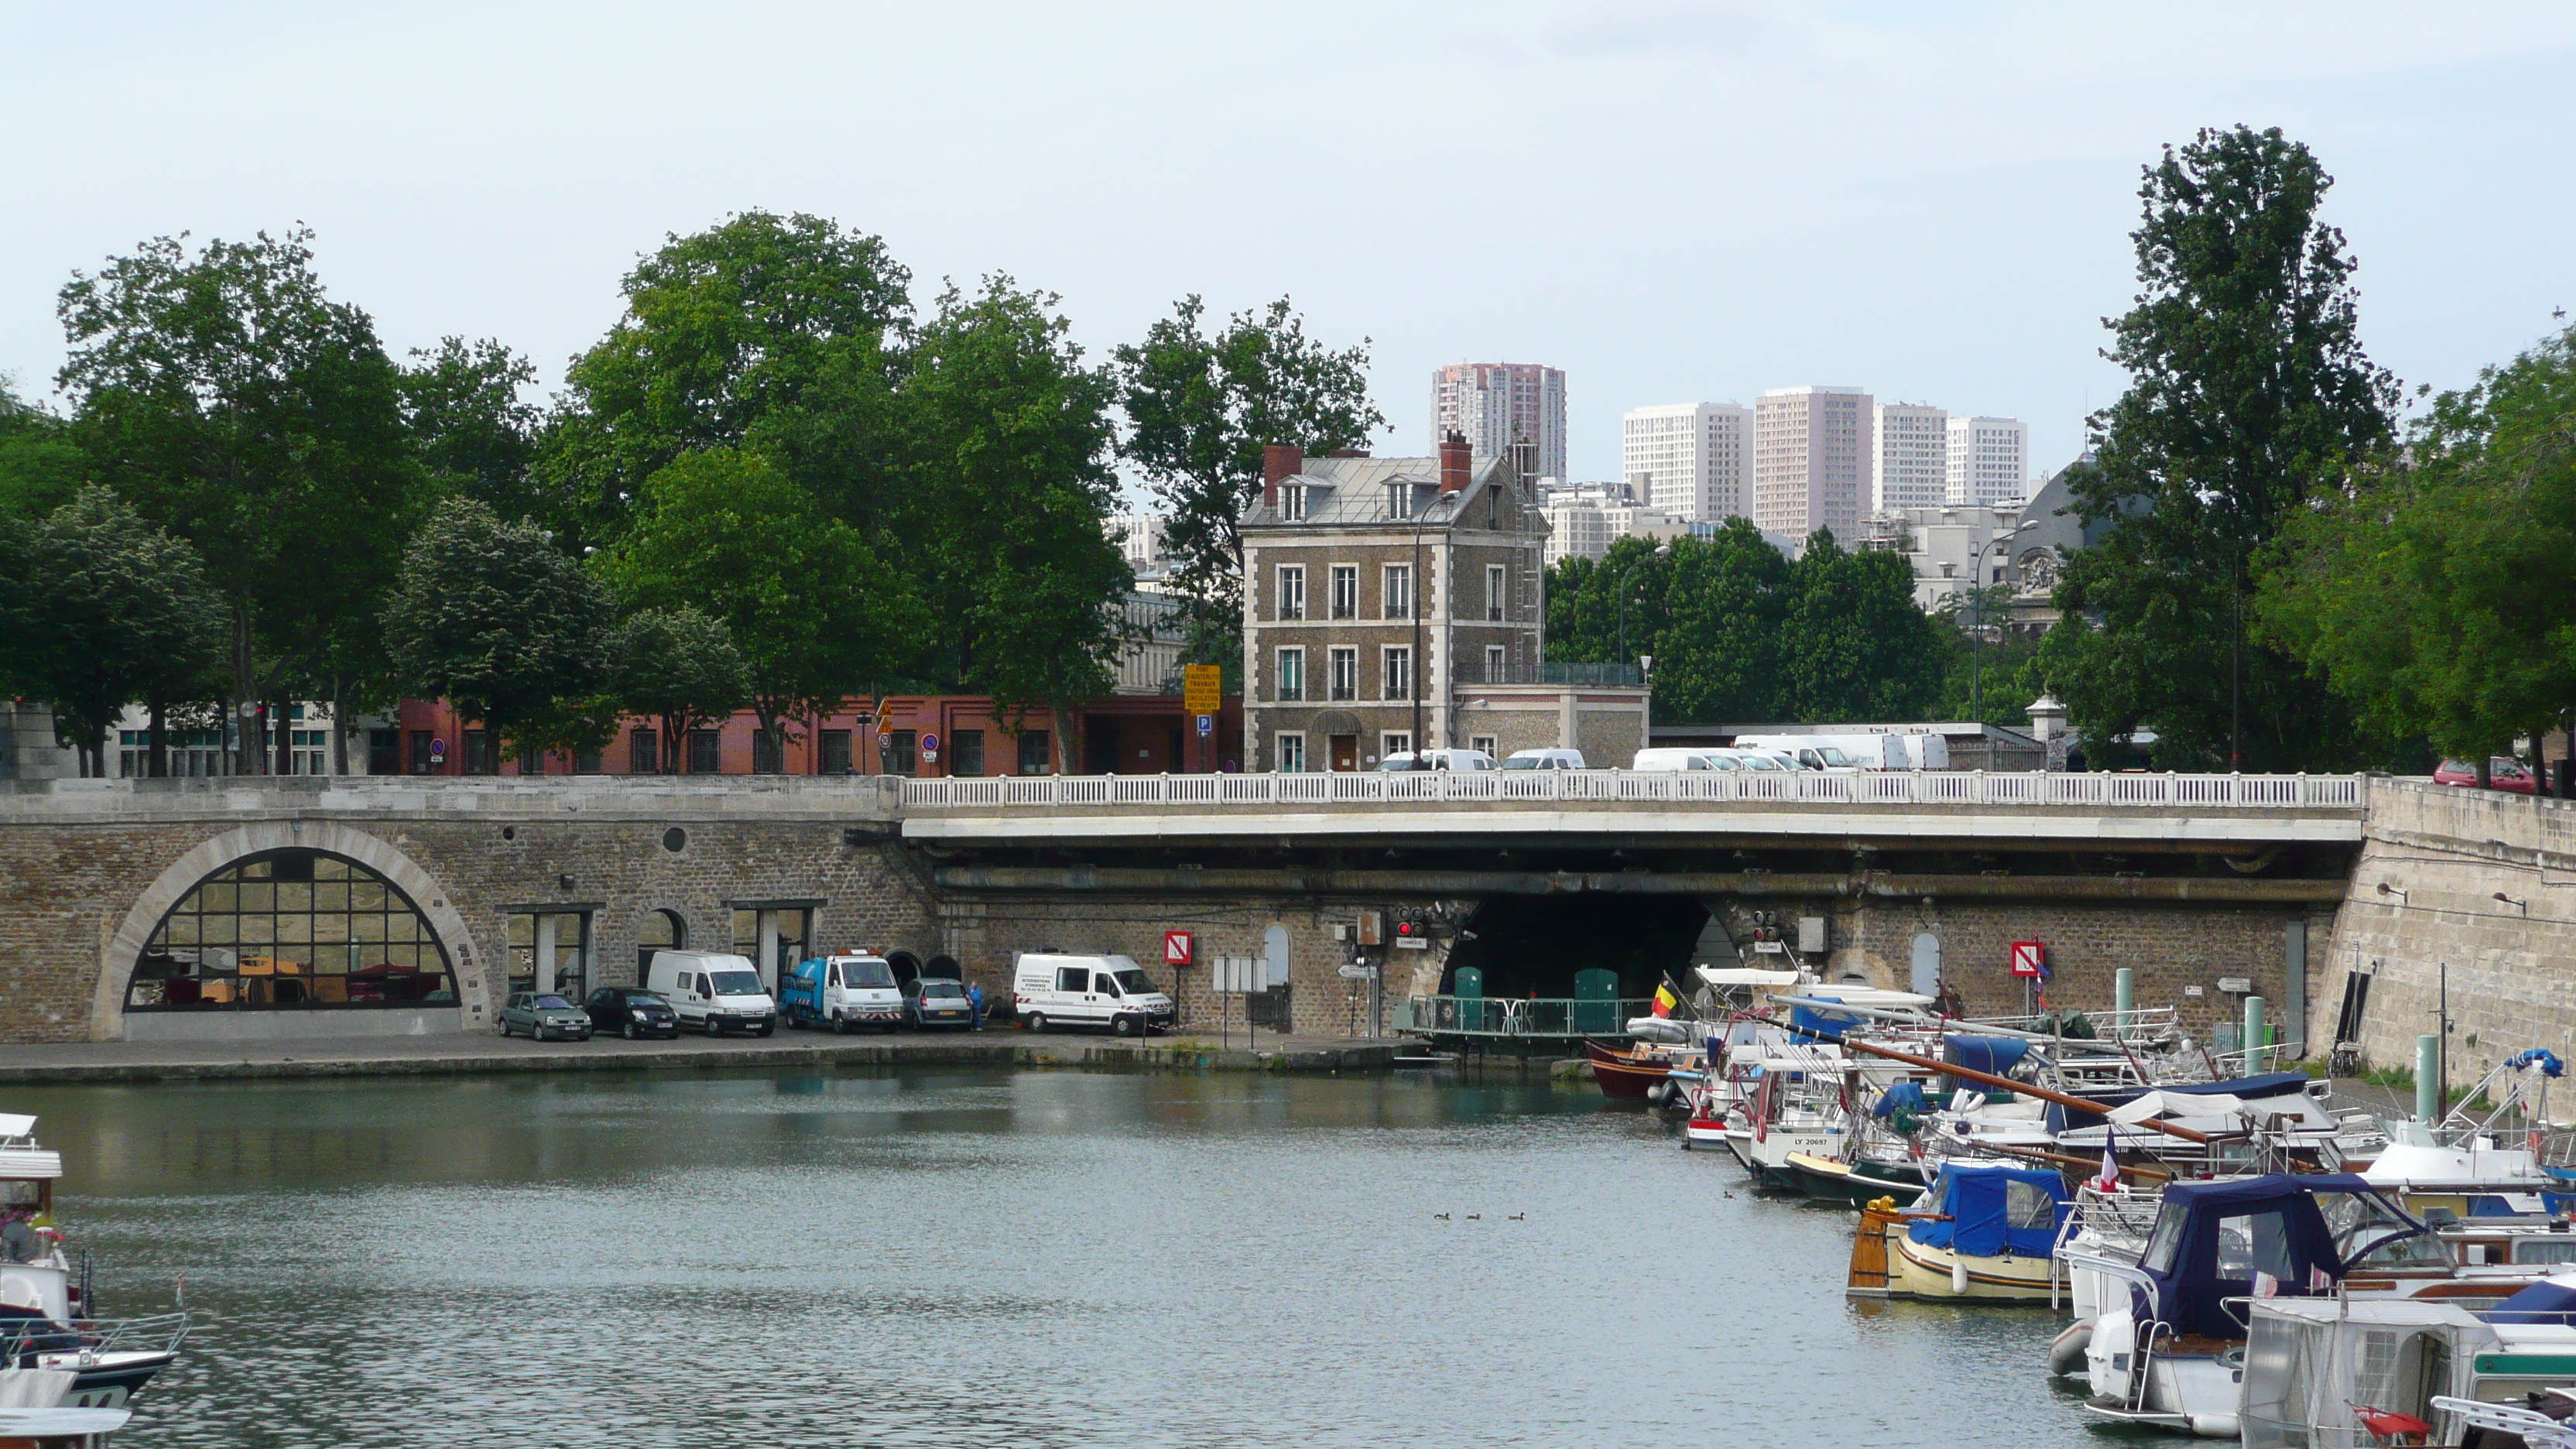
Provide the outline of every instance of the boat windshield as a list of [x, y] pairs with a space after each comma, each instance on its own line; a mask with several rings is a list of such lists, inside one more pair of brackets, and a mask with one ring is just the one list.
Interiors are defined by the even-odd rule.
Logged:
[[2141, 1266], [2151, 1273], [2168, 1273], [2173, 1267], [2183, 1239], [2187, 1210], [2181, 1203], [2167, 1203], [2162, 1205], [2146, 1250], [2141, 1259]]
[[748, 996], [764, 994], [764, 989], [757, 974], [747, 971], [719, 971], [712, 974], [714, 994], [720, 996]]
[[2313, 1196], [2335, 1241], [2337, 1255], [2347, 1264], [2382, 1268], [2437, 1267], [2448, 1265], [2447, 1253], [2437, 1238], [2400, 1214], [2378, 1196], [2369, 1193], [2319, 1191]]
[[1139, 968], [1115, 972], [1115, 979], [1120, 987], [1129, 994], [1151, 994], [1155, 989], [1147, 975]]

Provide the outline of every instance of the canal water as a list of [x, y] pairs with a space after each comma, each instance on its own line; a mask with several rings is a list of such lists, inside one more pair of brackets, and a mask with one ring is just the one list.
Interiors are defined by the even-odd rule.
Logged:
[[120, 1316], [185, 1304], [202, 1322], [181, 1364], [146, 1393], [124, 1445], [1466, 1445], [1670, 1444], [2034, 1446], [2099, 1442], [2041, 1365], [2056, 1320], [2044, 1312], [1846, 1302], [1847, 1214], [1754, 1198], [1729, 1157], [1680, 1151], [1668, 1128], [1589, 1091], [1435, 1080], [949, 1070], [25, 1088], [0, 1105], [43, 1114], [38, 1135], [68, 1162], [61, 1217], [97, 1257], [102, 1308]]

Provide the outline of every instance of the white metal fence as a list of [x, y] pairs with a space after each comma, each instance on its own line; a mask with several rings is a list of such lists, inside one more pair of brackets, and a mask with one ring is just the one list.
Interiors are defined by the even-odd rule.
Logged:
[[1672, 773], [1595, 770], [1004, 777], [905, 780], [902, 801], [907, 809], [995, 807], [1271, 806], [1462, 801], [1567, 802], [1747, 802], [1850, 805], [2227, 808], [2359, 810], [2363, 802], [2359, 775], [2240, 775], [1936, 772], [1704, 772]]

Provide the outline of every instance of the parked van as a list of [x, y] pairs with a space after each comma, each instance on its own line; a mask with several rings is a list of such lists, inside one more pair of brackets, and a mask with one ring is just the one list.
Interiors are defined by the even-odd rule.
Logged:
[[1398, 752], [1387, 756], [1376, 768], [1382, 772], [1450, 770], [1461, 772], [1494, 770], [1498, 767], [1492, 757], [1481, 750], [1467, 749], [1434, 749], [1420, 752]]
[[774, 1030], [777, 1012], [776, 1003], [762, 985], [753, 961], [736, 954], [671, 949], [657, 951], [649, 965], [647, 986], [669, 1002], [683, 1029], [693, 1026], [713, 1036], [736, 1028], [764, 1038]]
[[1014, 962], [1014, 1010], [1031, 1032], [1043, 1032], [1052, 1024], [1107, 1025], [1120, 1036], [1140, 1035], [1157, 1028], [1169, 1029], [1176, 1022], [1176, 1009], [1170, 997], [1155, 986], [1132, 958], [1122, 955], [1080, 955], [1038, 952], [1021, 954]]
[[1859, 740], [1881, 738], [1872, 736], [1778, 735], [1748, 735], [1737, 737], [1736, 747], [1774, 752], [1787, 756], [1805, 769], [1839, 773], [1854, 773], [1864, 768], [1862, 761], [1848, 745], [1856, 745]]
[[865, 1025], [893, 1031], [904, 1022], [904, 999], [888, 961], [871, 953], [845, 953], [803, 961], [783, 977], [778, 995], [780, 1015], [791, 1026], [826, 1026], [839, 1034]]
[[1744, 748], [1731, 748], [1710, 753], [1711, 763], [1720, 768], [1730, 767], [1748, 772], [1765, 773], [1793, 772], [1803, 768], [1791, 757], [1778, 752]]
[[1585, 758], [1578, 750], [1555, 748], [1535, 748], [1517, 751], [1502, 762], [1501, 769], [1509, 771], [1542, 770], [1583, 770], [1588, 768]]
[[1668, 772], [1705, 771], [1714, 768], [1708, 757], [1714, 752], [1704, 748], [1657, 747], [1639, 750], [1629, 768], [1638, 771]]
[[1947, 739], [1931, 732], [1890, 732], [1883, 733], [1747, 736], [1738, 738], [1737, 746], [1784, 750], [1809, 768], [1836, 770], [1900, 770], [1949, 769]]

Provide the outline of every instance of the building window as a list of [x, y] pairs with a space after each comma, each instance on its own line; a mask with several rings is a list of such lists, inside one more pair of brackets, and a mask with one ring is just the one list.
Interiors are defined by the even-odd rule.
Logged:
[[1411, 698], [1411, 652], [1408, 646], [1385, 646], [1382, 651], [1382, 698], [1392, 701], [1405, 700]]
[[483, 730], [468, 730], [463, 735], [464, 773], [471, 775], [483, 775], [493, 772], [490, 734]]
[[1051, 736], [1048, 730], [1024, 730], [1017, 737], [1018, 773], [1023, 776], [1040, 776], [1050, 773]]
[[1411, 752], [1411, 736], [1409, 732], [1384, 732], [1381, 737], [1382, 743], [1381, 759]]
[[1303, 521], [1307, 515], [1307, 490], [1304, 485], [1291, 483], [1281, 488], [1281, 516], [1284, 521]]
[[783, 731], [774, 731], [756, 728], [753, 733], [753, 773], [758, 774], [779, 774], [784, 772], [783, 760], [784, 750]]
[[1278, 771], [1284, 773], [1302, 773], [1307, 771], [1305, 735], [1301, 732], [1287, 732], [1277, 736]]
[[390, 729], [371, 729], [369, 733], [368, 758], [368, 770], [371, 775], [392, 775], [400, 773], [399, 731]]
[[602, 751], [597, 748], [582, 748], [574, 751], [573, 758], [573, 770], [575, 774], [603, 774], [603, 760]]
[[1330, 699], [1334, 701], [1352, 701], [1357, 699], [1357, 664], [1358, 650], [1353, 647], [1330, 648], [1328, 665], [1330, 673], [1329, 683]]
[[1412, 484], [1399, 482], [1388, 485], [1388, 513], [1390, 518], [1400, 520], [1411, 517]]
[[1399, 619], [1411, 617], [1413, 596], [1412, 571], [1410, 565], [1391, 565], [1384, 569], [1382, 602], [1384, 618]]
[[1490, 757], [1499, 757], [1499, 741], [1497, 736], [1489, 735], [1479, 735], [1470, 737], [1470, 748], [1483, 753]]
[[283, 850], [236, 863], [206, 878], [159, 924], [136, 965], [127, 998], [128, 1010], [170, 1010], [454, 1006], [456, 1001], [443, 948], [411, 900], [384, 878], [352, 862], [308, 850]]
[[328, 772], [325, 763], [326, 731], [297, 729], [290, 731], [291, 773], [298, 775], [321, 775]]
[[1306, 618], [1306, 570], [1301, 566], [1282, 566], [1278, 572], [1278, 619], [1285, 621], [1302, 620]]
[[1487, 620], [1498, 622], [1505, 620], [1506, 584], [1506, 570], [1504, 565], [1488, 565], [1486, 569]]
[[691, 730], [687, 737], [687, 772], [693, 775], [712, 775], [721, 773], [721, 735], [717, 730]]
[[1510, 682], [1507, 678], [1508, 667], [1506, 646], [1489, 645], [1484, 647], [1484, 673], [1483, 682], [1487, 684], [1500, 684]]
[[1355, 619], [1358, 615], [1358, 570], [1357, 566], [1337, 565], [1331, 567], [1331, 617], [1335, 619]]
[[829, 775], [853, 774], [852, 731], [844, 729], [820, 731], [818, 737], [818, 773]]
[[881, 734], [879, 744], [885, 773], [910, 776], [917, 774], [917, 733], [912, 730], [892, 730]]
[[512, 913], [507, 924], [510, 990], [558, 994], [577, 1006], [588, 992], [591, 921], [587, 911]]
[[1305, 650], [1301, 647], [1291, 647], [1278, 650], [1276, 678], [1276, 699], [1287, 702], [1298, 702], [1305, 698], [1304, 672]]
[[416, 775], [427, 775], [432, 773], [437, 763], [434, 747], [434, 732], [422, 730], [410, 732], [410, 772]]
[[662, 766], [659, 751], [659, 736], [657, 730], [638, 728], [629, 731], [628, 770], [629, 774], [656, 774], [661, 772]]
[[984, 758], [985, 736], [982, 729], [954, 730], [952, 737], [950, 774], [959, 777], [981, 777], [986, 773]]

